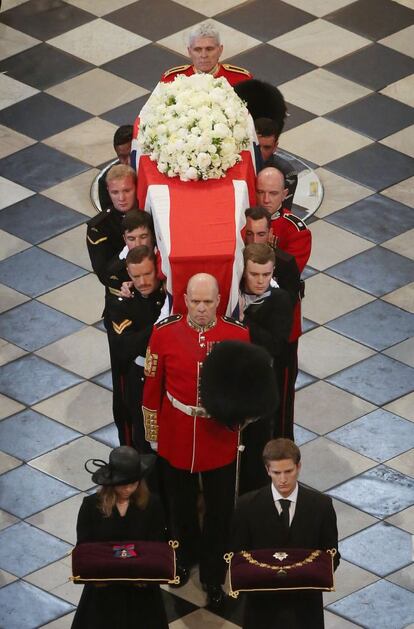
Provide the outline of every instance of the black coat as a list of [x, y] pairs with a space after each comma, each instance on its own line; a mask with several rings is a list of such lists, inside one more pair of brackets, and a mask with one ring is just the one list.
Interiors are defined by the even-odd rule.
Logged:
[[[247, 494], [240, 499], [234, 515], [231, 541], [233, 552], [266, 548], [281, 548], [322, 549], [338, 548], [338, 537], [335, 511], [330, 497], [299, 485], [298, 497], [294, 517], [289, 530], [289, 537], [286, 543], [282, 522], [273, 500], [270, 484], [260, 490]], [[249, 593], [246, 597], [246, 605], [243, 629], [324, 629], [322, 592], [318, 591], [293, 590], [291, 591]], [[339, 563], [339, 552], [334, 561], [335, 569]]]
[[245, 310], [243, 323], [245, 323], [249, 329], [251, 340], [254, 343], [267, 349], [272, 357], [283, 361], [283, 355], [286, 351], [289, 336], [292, 325], [293, 311], [293, 307], [291, 298], [288, 292], [279, 288], [272, 288], [268, 297], [264, 299], [262, 303], [258, 304], [252, 304]]
[[[144, 586], [138, 587], [132, 584], [122, 584], [99, 586], [87, 584], [84, 588], [72, 625], [72, 629], [167, 629], [168, 625], [159, 586]], [[125, 515], [121, 517], [116, 507], [109, 518], [104, 517], [98, 508], [97, 493], [84, 498], [79, 512], [77, 524], [77, 542], [108, 541], [129, 541], [134, 540], [165, 541], [164, 519], [160, 503], [155, 497], [151, 497], [146, 509], [141, 510], [131, 503]]]

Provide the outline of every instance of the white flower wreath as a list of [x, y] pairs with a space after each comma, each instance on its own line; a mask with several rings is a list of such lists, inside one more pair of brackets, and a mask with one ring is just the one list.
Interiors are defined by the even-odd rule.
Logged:
[[223, 177], [228, 169], [241, 161], [240, 152], [250, 146], [251, 138], [248, 110], [225, 78], [216, 78], [208, 74], [197, 74], [192, 76], [179, 76], [171, 83], [160, 83], [141, 112], [138, 142], [142, 152], [149, 155], [151, 160], [157, 162], [158, 170], [170, 177], [179, 176], [182, 181], [216, 179]]

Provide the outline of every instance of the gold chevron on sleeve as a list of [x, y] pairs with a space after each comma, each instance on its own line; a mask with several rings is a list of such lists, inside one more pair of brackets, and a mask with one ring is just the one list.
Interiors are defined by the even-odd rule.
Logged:
[[118, 324], [114, 322], [112, 322], [113, 328], [115, 332], [119, 335], [123, 333], [125, 329], [132, 325], [132, 320], [128, 319], [126, 319], [122, 321], [122, 322]]
[[100, 238], [96, 240], [95, 241], [91, 239], [89, 235], [87, 235], [87, 240], [93, 245], [97, 245], [109, 239], [107, 238], [109, 237], [105, 236]]

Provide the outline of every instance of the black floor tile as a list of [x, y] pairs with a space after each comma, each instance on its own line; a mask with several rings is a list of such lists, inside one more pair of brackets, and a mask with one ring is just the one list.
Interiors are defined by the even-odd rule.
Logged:
[[366, 345], [377, 351], [381, 351], [391, 346], [404, 341], [414, 335], [414, 318], [411, 314], [378, 298], [374, 301], [335, 319], [326, 324], [326, 327], [358, 342]]
[[414, 123], [414, 109], [394, 99], [375, 93], [369, 96], [351, 104], [329, 113], [325, 117], [344, 126], [370, 137], [375, 140], [379, 140], [384, 138], [405, 128]]
[[414, 175], [414, 159], [404, 155], [399, 152], [377, 143], [374, 143], [370, 145], [331, 162], [323, 166], [328, 170], [364, 185], [376, 191], [382, 190]]
[[315, 115], [292, 104], [286, 102], [287, 108], [287, 116], [285, 122], [284, 131], [287, 131], [307, 122], [308, 122], [316, 117]]
[[243, 618], [245, 598], [243, 594], [241, 594], [238, 599], [236, 599], [229, 597], [226, 598], [223, 607], [217, 612], [217, 615], [241, 628]]
[[191, 26], [205, 19], [204, 15], [184, 7], [170, 0], [158, 0], [155, 2], [152, 0], [140, 0], [104, 16], [106, 20], [135, 33], [154, 41], [161, 39], [178, 31]]
[[413, 209], [407, 206], [380, 195], [375, 194], [329, 215], [324, 219], [328, 222], [348, 230], [364, 238], [380, 244], [410, 229], [414, 228], [414, 213]]
[[337, 25], [355, 32], [363, 36], [376, 40], [383, 38], [408, 26], [414, 22], [414, 12], [406, 7], [390, 0], [358, 0], [329, 15], [325, 16], [325, 19]]
[[379, 90], [390, 84], [403, 78], [414, 72], [414, 59], [391, 49], [380, 44], [373, 44], [352, 54], [337, 60], [325, 66], [326, 69], [345, 78], [366, 86], [374, 90]]
[[75, 265], [36, 247], [31, 248], [8, 258], [0, 262], [0, 270], [2, 281], [5, 285], [31, 297], [35, 297], [59, 287], [66, 283], [79, 278], [87, 274], [87, 271]]
[[32, 244], [37, 244], [67, 230], [85, 222], [88, 217], [62, 205], [46, 197], [38, 195], [35, 195], [18, 203], [12, 205], [4, 209], [0, 214], [0, 228]]
[[149, 90], [153, 90], [156, 85], [165, 71], [170, 68], [188, 63], [187, 59], [173, 52], [155, 44], [150, 44], [118, 58], [104, 65], [102, 68], [112, 73]]
[[[33, 405], [40, 401], [67, 389], [83, 381], [80, 377], [50, 363], [34, 355], [29, 355], [0, 367], [0, 392], [27, 405]], [[45, 507], [39, 506], [35, 503], [29, 513], [35, 513]], [[27, 509], [27, 505], [23, 499], [20, 506], [21, 509]], [[11, 496], [5, 499], [14, 500]], [[22, 514], [22, 518], [28, 516]]]
[[180, 618], [198, 609], [198, 607], [182, 598], [173, 594], [169, 591], [162, 590], [162, 595], [166, 611], [168, 622], [171, 623]]
[[[40, 141], [44, 139], [85, 121], [93, 117], [86, 112], [45, 93], [39, 93], [0, 111], [0, 123], [28, 136]], [[30, 115], [27, 115], [28, 109], [30, 107]]]
[[148, 99], [151, 94], [147, 94], [107, 112], [106, 112], [99, 117], [119, 126], [126, 124], [133, 124], [137, 116]]
[[90, 166], [61, 152], [40, 143], [36, 144], [0, 160], [0, 170], [3, 176], [24, 186], [34, 191], [39, 192], [90, 169]]
[[84, 324], [77, 320], [69, 316], [35, 300], [31, 300], [0, 315], [0, 324], [2, 332], [2, 338], [28, 351], [35, 351], [68, 335], [76, 332], [83, 328]]
[[24, 411], [7, 418], [0, 422], [0, 439], [3, 451], [25, 462], [29, 461], [71, 441], [82, 436], [79, 432], [73, 430], [53, 420], [30, 409]]
[[386, 294], [404, 286], [413, 280], [414, 274], [414, 261], [381, 247], [377, 246], [361, 253], [335, 265], [326, 270], [326, 274], [367, 292], [377, 297], [381, 297]]
[[307, 62], [267, 44], [264, 44], [230, 58], [225, 61], [245, 68], [252, 72], [255, 78], [266, 81], [276, 86], [293, 79], [314, 69], [314, 65]]
[[42, 43], [28, 50], [8, 58], [0, 63], [0, 72], [6, 72], [8, 76], [27, 84], [40, 90], [45, 90], [58, 83], [65, 81], [93, 68], [92, 65], [47, 44]]
[[[0, 590], [0, 623], [8, 623], [9, 629], [32, 629], [34, 626], [39, 627], [69, 613], [75, 609], [72, 605], [24, 581], [19, 580], [8, 585]], [[6, 628], [7, 624], [0, 624]], [[13, 625], [9, 624], [12, 618]]]
[[95, 19], [93, 15], [77, 8], [60, 0], [31, 0], [30, 2], [26, 2], [1, 14], [0, 21], [1, 22], [41, 40], [47, 40]]
[[215, 16], [216, 20], [245, 33], [264, 42], [274, 38], [314, 20], [315, 17], [306, 12], [285, 3], [279, 0], [253, 0], [235, 8]]

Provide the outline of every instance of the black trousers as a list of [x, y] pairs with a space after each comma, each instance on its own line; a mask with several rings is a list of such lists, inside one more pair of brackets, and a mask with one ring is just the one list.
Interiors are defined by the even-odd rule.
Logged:
[[[230, 525], [234, 507], [235, 477], [235, 463], [212, 470], [199, 473], [193, 473], [175, 468], [162, 458], [163, 475], [167, 499], [167, 509], [170, 535], [180, 543], [177, 554], [179, 563], [189, 566], [195, 563], [200, 563], [200, 581], [209, 585], [218, 585], [224, 583], [227, 567], [223, 557], [229, 547]], [[202, 484], [205, 507], [205, 512], [200, 524], [198, 507], [200, 494], [200, 475]]]
[[117, 350], [112, 332], [108, 332], [108, 338], [112, 377], [113, 393], [112, 402], [113, 416], [118, 432], [119, 441], [120, 445], [125, 445], [132, 446], [132, 420], [125, 400], [126, 378], [125, 374], [121, 369], [121, 364], [117, 354]]
[[294, 411], [295, 385], [298, 372], [298, 361], [297, 357], [298, 341], [287, 344], [287, 348], [282, 365], [275, 364], [275, 371], [279, 387], [280, 399], [280, 403], [274, 418], [273, 433], [273, 438], [277, 438], [282, 437], [294, 440]]

